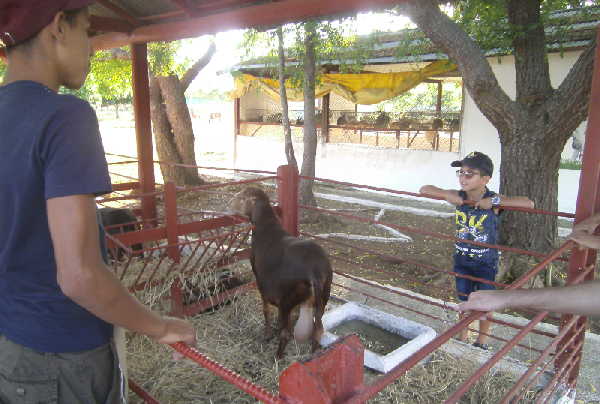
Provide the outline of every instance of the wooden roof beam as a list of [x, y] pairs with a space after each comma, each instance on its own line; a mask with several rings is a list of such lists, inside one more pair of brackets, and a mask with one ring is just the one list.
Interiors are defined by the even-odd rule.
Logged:
[[170, 0], [171, 3], [173, 3], [187, 15], [192, 17], [196, 15], [195, 10], [190, 7], [186, 0]]
[[91, 29], [92, 31], [103, 32], [131, 32], [135, 27], [125, 20], [118, 19], [112, 18], [102, 17], [91, 15], [90, 17]]
[[168, 23], [159, 23], [138, 27], [130, 35], [116, 34], [106, 34], [94, 38], [94, 49], [103, 49], [123, 46], [131, 43], [142, 43], [160, 41], [169, 41], [200, 36], [232, 29], [237, 29], [260, 26], [271, 26], [323, 16], [391, 7], [406, 0], [283, 0], [253, 6], [233, 9], [225, 12]]
[[133, 16], [122, 8], [114, 4], [109, 0], [97, 0], [97, 3], [108, 9], [127, 21], [134, 26], [138, 26], [142, 25], [142, 21]]

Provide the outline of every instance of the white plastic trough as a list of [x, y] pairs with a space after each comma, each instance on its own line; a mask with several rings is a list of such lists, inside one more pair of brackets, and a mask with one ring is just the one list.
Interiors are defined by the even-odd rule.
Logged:
[[386, 373], [404, 361], [436, 337], [437, 333], [430, 327], [353, 302], [349, 302], [342, 305], [325, 313], [322, 320], [325, 331], [320, 341], [321, 346], [327, 347], [340, 337], [328, 331], [347, 321], [358, 320], [388, 331], [403, 337], [409, 341], [386, 355], [380, 355], [367, 349], [364, 352], [364, 366], [382, 373]]

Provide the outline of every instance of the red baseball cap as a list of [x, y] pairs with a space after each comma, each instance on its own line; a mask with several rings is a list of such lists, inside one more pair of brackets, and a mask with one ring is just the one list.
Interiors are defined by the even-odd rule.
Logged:
[[95, 2], [95, 0], [0, 0], [0, 48], [14, 46], [34, 36], [50, 23], [54, 17], [58, 12], [72, 10], [85, 7]]

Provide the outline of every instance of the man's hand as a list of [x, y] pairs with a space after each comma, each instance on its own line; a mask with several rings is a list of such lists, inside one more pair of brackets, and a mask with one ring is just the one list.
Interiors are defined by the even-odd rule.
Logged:
[[585, 248], [600, 249], [600, 236], [595, 236], [594, 234], [597, 228], [600, 224], [600, 214], [596, 214], [592, 216], [575, 225], [574, 225], [572, 233], [567, 237], [579, 244], [580, 248]]
[[[158, 342], [164, 344], [172, 344], [178, 342], [184, 342], [192, 347], [196, 347], [196, 331], [189, 322], [181, 319], [168, 317], [164, 317], [163, 319], [165, 326], [163, 334], [154, 338]], [[177, 352], [173, 352], [173, 359], [177, 360], [185, 358], [184, 356]]]
[[468, 301], [459, 304], [458, 307], [459, 311], [481, 311], [485, 312], [492, 311], [500, 311], [508, 307], [509, 303], [507, 294], [502, 291], [488, 290], [484, 291], [480, 291], [474, 292], [469, 295]]
[[590, 235], [594, 233], [596, 229], [600, 224], [600, 214], [596, 214], [574, 225], [573, 229], [573, 233], [580, 232], [584, 232], [590, 234]]
[[568, 238], [574, 241], [578, 244], [580, 248], [584, 248], [600, 249], [600, 236], [594, 236], [594, 235], [582, 230], [577, 231], [573, 231], [568, 237]]

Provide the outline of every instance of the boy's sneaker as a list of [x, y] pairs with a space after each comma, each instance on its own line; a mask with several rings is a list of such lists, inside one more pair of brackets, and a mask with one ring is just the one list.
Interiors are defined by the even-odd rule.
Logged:
[[479, 342], [474, 342], [472, 345], [475, 347], [479, 348], [486, 351], [490, 349], [489, 345], [485, 344], [477, 343]]

